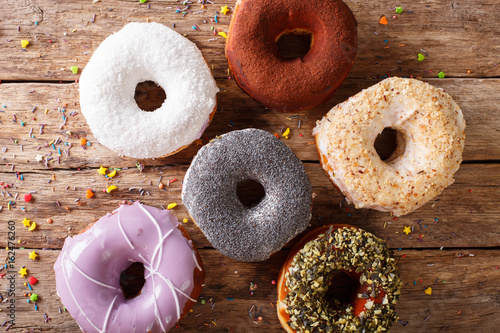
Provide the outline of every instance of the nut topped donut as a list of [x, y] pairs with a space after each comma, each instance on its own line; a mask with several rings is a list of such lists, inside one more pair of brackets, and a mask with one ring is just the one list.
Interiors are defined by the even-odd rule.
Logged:
[[[82, 73], [80, 80], [80, 96], [81, 110], [86, 119], [93, 134], [100, 143], [121, 155], [137, 158], [154, 158], [173, 154], [186, 147], [200, 137], [215, 113], [217, 86], [203, 57], [196, 45], [173, 30], [159, 23], [134, 23], [128, 24], [119, 31], [105, 39], [95, 51]], [[148, 80], [156, 82], [166, 92], [167, 98], [159, 108], [151, 112], [141, 110], [134, 99], [135, 89], [138, 84]]]
[[[284, 329], [289, 333], [302, 332], [316, 333], [353, 332], [386, 332], [398, 318], [395, 309], [402, 285], [395, 259], [383, 240], [366, 231], [350, 226], [333, 224], [314, 229], [308, 233], [293, 247], [280, 271], [278, 282], [278, 296], [277, 309], [279, 319]], [[336, 276], [340, 273], [347, 275], [354, 284], [346, 304], [336, 299], [328, 299], [328, 291], [336, 282]]]
[[[235, 79], [242, 89], [265, 106], [287, 112], [293, 112], [311, 108], [327, 101], [347, 76], [353, 64], [357, 49], [357, 23], [348, 6], [340, 0], [278, 0], [274, 1], [256, 0], [238, 0], [231, 21], [226, 46], [226, 56]], [[276, 43], [283, 34], [312, 34], [310, 50], [304, 57], [285, 59], [280, 53]]]
[[[437, 195], [446, 187], [454, 182], [453, 176], [460, 166], [465, 138], [465, 122], [460, 108], [447, 93], [419, 80], [399, 78], [395, 77], [386, 79], [363, 91], [336, 106], [318, 122], [313, 132], [323, 168], [327, 173], [349, 202], [353, 202], [357, 208], [370, 208], [382, 211], [389, 211], [398, 216], [408, 214], [426, 203]], [[393, 154], [386, 160], [381, 160], [374, 147], [375, 139], [386, 128], [391, 128], [397, 131], [397, 146]]]
[[[57, 292], [64, 305], [83, 331], [87, 333], [118, 332], [149, 332], [154, 333], [165, 332], [174, 327], [178, 320], [186, 315], [200, 294], [205, 275], [200, 256], [186, 232], [170, 211], [142, 205], [137, 202], [132, 205], [122, 205], [112, 213], [101, 218], [82, 233], [66, 239], [63, 248], [54, 265]], [[144, 268], [144, 284], [138, 295], [132, 298], [121, 285], [121, 275], [134, 263], [142, 263]]]
[[[312, 201], [312, 192], [311, 185], [302, 163], [287, 146], [274, 136], [265, 131], [257, 129], [245, 129], [227, 133], [215, 139], [200, 149], [190, 165], [183, 182], [182, 199], [192, 218], [215, 248], [223, 254], [235, 260], [254, 262], [265, 260], [308, 226], [311, 217]], [[238, 184], [251, 179], [261, 184], [266, 194], [258, 204], [252, 207], [246, 207], [239, 199], [237, 193]]]

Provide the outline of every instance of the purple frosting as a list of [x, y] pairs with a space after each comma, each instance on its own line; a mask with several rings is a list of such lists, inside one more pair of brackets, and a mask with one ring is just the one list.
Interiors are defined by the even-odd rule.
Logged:
[[[63, 303], [83, 332], [165, 332], [174, 326], [180, 317], [188, 300], [196, 301], [189, 297], [194, 287], [193, 274], [195, 269], [201, 269], [191, 242], [184, 237], [178, 228], [178, 220], [168, 211], [136, 203], [132, 205], [124, 205], [97, 221], [92, 228], [81, 234], [66, 239], [61, 253], [54, 266], [57, 292]], [[126, 299], [120, 286], [120, 274], [134, 262], [140, 262], [144, 264], [145, 283], [139, 296], [131, 299]]]

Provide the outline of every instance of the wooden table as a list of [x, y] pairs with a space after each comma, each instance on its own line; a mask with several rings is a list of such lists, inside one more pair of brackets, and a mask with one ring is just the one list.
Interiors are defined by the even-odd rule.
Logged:
[[[0, 4], [0, 159], [0, 195], [0, 245], [8, 247], [8, 221], [15, 221], [15, 272], [23, 266], [40, 281], [32, 287], [40, 297], [36, 304], [27, 302], [27, 279], [15, 274], [15, 325], [9, 330], [23, 332], [79, 332], [78, 326], [63, 306], [56, 294], [53, 266], [66, 237], [75, 235], [90, 223], [117, 207], [122, 200], [137, 200], [156, 207], [179, 203], [172, 211], [180, 220], [189, 216], [180, 199], [181, 182], [192, 158], [201, 146], [195, 144], [174, 156], [153, 160], [138, 160], [121, 157], [97, 143], [80, 112], [77, 80], [93, 52], [106, 37], [129, 22], [159, 22], [171, 27], [198, 45], [210, 66], [221, 90], [218, 96], [218, 112], [203, 136], [203, 145], [215, 136], [232, 130], [254, 127], [278, 134], [288, 127], [292, 131], [288, 140], [282, 139], [304, 163], [316, 194], [311, 227], [336, 222], [361, 227], [386, 240], [397, 256], [403, 283], [402, 295], [397, 307], [400, 319], [390, 332], [497, 332], [500, 324], [500, 162], [500, 6], [499, 0], [459, 1], [425, 0], [390, 2], [380, 0], [346, 1], [358, 20], [359, 46], [357, 58], [348, 79], [327, 103], [311, 110], [289, 114], [266, 109], [243, 92], [231, 78], [224, 54], [225, 39], [211, 30], [227, 32], [232, 12], [218, 15], [218, 24], [211, 21], [223, 5], [234, 6], [234, 2], [223, 0], [204, 6], [193, 2], [184, 14], [175, 10], [187, 6], [178, 1], [128, 1], [104, 0], [94, 3], [90, 0], [2, 0]], [[311, 133], [316, 122], [333, 106], [389, 75], [416, 77], [446, 90], [461, 107], [467, 122], [464, 161], [455, 177], [456, 181], [439, 196], [412, 214], [395, 219], [388, 214], [348, 206], [321, 169]], [[207, 330], [218, 332], [282, 332], [275, 312], [276, 288], [273, 283], [292, 242], [265, 262], [243, 263], [228, 259], [214, 249], [190, 219], [185, 225], [201, 252], [207, 275], [202, 297], [207, 302], [199, 302], [173, 332]], [[121, 169], [116, 177], [107, 179], [97, 173], [99, 166]], [[9, 301], [0, 305], [0, 324], [7, 320]], [[3, 299], [9, 298], [7, 274], [0, 282]], [[30, 232], [21, 222], [25, 217], [37, 223], [36, 229]], [[38, 154], [52, 158], [47, 165], [35, 159]], [[161, 190], [156, 186], [161, 175], [164, 183], [173, 181]], [[108, 194], [102, 190], [113, 183], [118, 189]], [[87, 200], [85, 191], [90, 188], [95, 191], [95, 196]], [[91, 145], [84, 149], [79, 143], [84, 137]], [[39, 255], [35, 262], [28, 257], [33, 250]], [[414, 229], [408, 236], [403, 232], [404, 225]], [[396, 4], [405, 9], [401, 15], [394, 11]], [[33, 200], [27, 203], [22, 198], [32, 192]], [[378, 22], [383, 15], [389, 20], [385, 26]], [[31, 42], [25, 49], [21, 48], [21, 39]], [[75, 76], [70, 69], [72, 65], [80, 68]], [[417, 61], [418, 52], [426, 56], [424, 61]], [[446, 78], [438, 79], [439, 71], [446, 73]], [[423, 291], [432, 287], [431, 296]], [[257, 285], [251, 294], [250, 284]], [[50, 143], [59, 140], [54, 149]], [[7, 259], [7, 250], [0, 250]]]

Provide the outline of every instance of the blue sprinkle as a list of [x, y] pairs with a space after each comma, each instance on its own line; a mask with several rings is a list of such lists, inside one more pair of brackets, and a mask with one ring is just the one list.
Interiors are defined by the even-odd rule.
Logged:
[[33, 289], [31, 285], [32, 284], [27, 284], [30, 290], [34, 290]]
[[62, 149], [58, 148], [58, 154], [61, 155], [61, 150]]
[[191, 27], [193, 28], [191, 29], [196, 30], [196, 27], [194, 26]]
[[179, 13], [181, 11], [178, 9], [177, 8], [176, 13]]
[[36, 20], [35, 25], [38, 25], [38, 22]]
[[56, 144], [52, 144], [53, 149], [56, 150], [55, 145]]
[[215, 23], [219, 23], [218, 20], [218, 16], [216, 13], [215, 18]]
[[435, 218], [435, 221], [438, 222], [438, 218]]
[[20, 180], [24, 180], [24, 176], [22, 174], [20, 177]]
[[30, 301], [31, 300], [27, 299], [27, 303], [30, 303]]
[[233, 301], [235, 299], [233, 298], [227, 298], [228, 301]]
[[38, 311], [38, 307], [39, 306], [35, 305], [35, 310]]
[[3, 108], [6, 108], [6, 105], [3, 105]]
[[416, 280], [414, 280], [414, 285], [416, 285]]
[[384, 42], [385, 43], [389, 42], [388, 41], [387, 38]]
[[89, 141], [87, 141], [86, 145], [89, 146], [91, 146], [91, 142]]
[[68, 142], [63, 143], [66, 145], [68, 145]]

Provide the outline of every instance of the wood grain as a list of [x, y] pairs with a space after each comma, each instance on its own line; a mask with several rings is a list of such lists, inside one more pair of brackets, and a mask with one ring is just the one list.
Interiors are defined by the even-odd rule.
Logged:
[[[16, 324], [10, 332], [79, 332], [79, 327], [67, 312], [58, 313], [62, 305], [56, 294], [53, 266], [66, 237], [75, 234], [126, 200], [136, 200], [157, 207], [178, 203], [172, 212], [180, 219], [189, 216], [181, 201], [181, 182], [192, 158], [201, 146], [196, 144], [173, 156], [152, 160], [137, 160], [119, 156], [97, 143], [80, 111], [77, 82], [93, 52], [106, 37], [129, 22], [160, 22], [183, 34], [200, 48], [220, 88], [217, 113], [202, 138], [202, 144], [219, 135], [233, 130], [254, 127], [280, 134], [288, 127], [292, 131], [288, 140], [281, 138], [304, 163], [315, 193], [311, 227], [332, 223], [346, 223], [363, 228], [387, 240], [389, 247], [395, 250], [404, 284], [398, 309], [401, 319], [390, 332], [497, 332], [500, 324], [500, 272], [498, 268], [500, 253], [500, 68], [500, 2], [496, 0], [473, 1], [405, 0], [395, 3], [378, 0], [365, 1], [345, 0], [358, 20], [359, 46], [357, 57], [349, 77], [326, 104], [295, 114], [284, 114], [265, 108], [242, 91], [231, 77], [224, 53], [225, 39], [212, 30], [227, 32], [231, 16], [219, 13], [221, 6], [233, 7], [234, 1], [221, 0], [204, 7], [193, 0], [183, 15], [186, 4], [179, 0], [155, 0], [140, 4], [138, 0], [11, 0], [2, 0], [0, 4], [0, 207], [0, 246], [7, 247], [8, 221], [15, 221], [17, 246], [26, 249], [16, 249], [15, 272], [23, 265], [40, 281], [33, 289], [40, 296], [37, 312], [32, 303], [27, 303], [25, 280], [16, 273]], [[423, 78], [426, 82], [446, 90], [461, 107], [467, 122], [464, 163], [455, 176], [456, 182], [436, 198], [412, 214], [396, 219], [385, 213], [355, 208], [347, 204], [320, 167], [312, 133], [315, 122], [336, 105], [388, 75]], [[202, 330], [217, 332], [283, 332], [275, 315], [276, 287], [270, 282], [276, 278], [293, 240], [268, 260], [260, 263], [242, 263], [226, 258], [214, 249], [196, 225], [190, 220], [184, 225], [200, 250], [207, 272], [206, 285], [202, 294], [205, 304], [197, 303], [188, 317], [182, 320], [174, 332], [191, 332]], [[96, 172], [100, 166], [121, 168], [116, 177], [109, 180]], [[162, 97], [156, 92], [147, 96], [146, 88], [139, 88], [141, 103], [152, 104]], [[0, 303], [0, 325], [7, 319], [8, 302]], [[1, 295], [5, 298], [9, 287], [7, 275], [0, 279]], [[25, 217], [37, 223], [35, 231], [30, 231], [20, 223]], [[389, 150], [391, 138], [382, 135], [381, 156]], [[35, 262], [27, 258], [33, 248], [40, 256]], [[112, 183], [119, 188], [108, 194], [102, 191]], [[31, 42], [25, 50], [20, 49], [22, 38]], [[94, 198], [85, 198], [87, 188], [94, 190]], [[259, 286], [251, 296], [249, 288], [251, 282]], [[31, 192], [32, 202], [23, 202], [24, 195]], [[403, 226], [413, 227], [409, 236], [403, 233]], [[88, 140], [92, 145], [81, 147], [80, 138]], [[417, 61], [417, 53], [425, 53], [425, 61]], [[36, 160], [37, 155], [50, 160], [47, 164]], [[388, 19], [388, 25], [378, 23], [382, 15]], [[396, 14], [394, 6], [402, 6], [404, 13]], [[77, 75], [71, 73], [70, 66], [79, 66]], [[161, 175], [165, 188], [156, 187]], [[447, 75], [445, 79], [436, 78], [441, 70]], [[426, 287], [432, 287], [432, 296], [424, 293]], [[0, 253], [7, 257], [7, 251], [0, 248]], [[44, 313], [51, 319], [45, 324]], [[143, 165], [141, 173], [135, 164]], [[217, 23], [212, 21], [218, 11]]]
[[[497, 305], [500, 289], [499, 250], [474, 250], [450, 250], [407, 250], [397, 251], [399, 269], [403, 283], [402, 294], [397, 307], [401, 322], [395, 324], [390, 332], [458, 332], [475, 331], [480, 326], [483, 332], [495, 332], [500, 310]], [[223, 256], [215, 250], [202, 249], [200, 253], [207, 273], [206, 283], [201, 296], [207, 303], [196, 303], [192, 312], [171, 332], [192, 332], [202, 328], [217, 332], [272, 332], [282, 331], [274, 309], [277, 296], [276, 286], [270, 283], [277, 278], [280, 267], [286, 256], [286, 251], [281, 251], [264, 262], [253, 264], [234, 261]], [[27, 330], [57, 332], [75, 332], [79, 331], [76, 323], [67, 312], [58, 313], [64, 307], [55, 293], [53, 264], [61, 251], [37, 250], [39, 256], [35, 262], [27, 258], [31, 249], [18, 250], [16, 252], [15, 272], [16, 280], [16, 332], [23, 332]], [[22, 294], [31, 292], [23, 283], [27, 280], [16, 273], [22, 265], [27, 267], [29, 275], [37, 277], [39, 281], [33, 288], [40, 298], [36, 312], [33, 303], [26, 303], [27, 297]], [[6, 320], [6, 304], [1, 304], [0, 321]], [[252, 296], [249, 287], [251, 282], [258, 285]], [[432, 287], [432, 294], [428, 295], [423, 292], [428, 287]], [[44, 323], [44, 312], [50, 317], [49, 323]], [[260, 322], [256, 319], [259, 315], [263, 318]]]
[[[176, 12], [176, 8], [185, 9], [181, 1], [148, 1], [150, 6], [133, 1], [106, 0], [95, 3], [76, 0], [38, 0], [24, 1], [9, 0], [0, 2], [0, 11], [6, 14], [0, 27], [2, 58], [0, 56], [1, 80], [15, 80], [72, 81], [80, 77], [72, 74], [69, 67], [75, 65], [83, 69], [95, 49], [111, 32], [119, 30], [125, 24], [132, 21], [145, 22], [149, 20], [171, 26], [175, 23], [176, 29], [198, 45], [209, 63], [215, 67], [214, 77], [227, 80], [227, 62], [224, 56], [224, 39], [220, 36], [211, 36], [211, 25], [227, 33], [231, 15], [218, 15], [218, 23], [210, 22], [223, 5], [234, 6], [234, 1], [217, 1], [215, 5], [207, 4], [204, 9], [196, 2], [191, 5], [186, 16]], [[453, 2], [404, 0], [397, 3], [406, 11], [401, 14], [395, 13], [394, 6], [381, 1], [360, 1], [348, 0], [348, 4], [358, 21], [359, 48], [355, 64], [350, 74], [350, 78], [363, 78], [391, 74], [436, 77], [439, 71], [443, 71], [450, 77], [500, 77], [500, 67], [496, 66], [500, 49], [500, 29], [497, 23], [500, 17], [500, 3], [495, 0]], [[31, 40], [26, 52], [21, 51], [20, 39]], [[417, 54], [425, 50], [428, 56], [424, 62], [417, 61]], [[386, 25], [378, 24], [381, 16], [386, 16], [390, 22]], [[195, 23], [201, 30], [192, 30]], [[208, 42], [214, 37], [218, 40]]]
[[[202, 145], [195, 144], [175, 155], [154, 160], [137, 160], [129, 158], [123, 158], [97, 143], [80, 111], [78, 96], [78, 86], [74, 84], [14, 83], [0, 85], [0, 131], [0, 149], [6, 148], [5, 152], [0, 151], [2, 163], [15, 164], [20, 172], [25, 168], [46, 169], [43, 163], [38, 163], [34, 159], [37, 154], [53, 153], [49, 168], [73, 168], [98, 167], [103, 164], [122, 167], [126, 166], [131, 167], [138, 163], [149, 165], [182, 164], [190, 163], [192, 157]], [[231, 85], [220, 86], [221, 90], [218, 95], [218, 110], [212, 122], [203, 135], [203, 145], [216, 136], [233, 130], [254, 127], [281, 134], [288, 126], [292, 131], [286, 143], [301, 160], [318, 161], [318, 156], [312, 133], [316, 120], [320, 119], [335, 105], [375, 83], [371, 80], [356, 80], [348, 79], [329, 102], [313, 109], [293, 114], [285, 114], [263, 108], [241, 91], [233, 81]], [[467, 122], [464, 161], [486, 160], [500, 160], [500, 118], [496, 116], [500, 111], [500, 79], [426, 79], [429, 83], [446, 90], [460, 106]], [[62, 155], [58, 164], [56, 153], [52, 146], [45, 147], [49, 142], [61, 138], [61, 143], [54, 146], [61, 149]], [[93, 144], [85, 151], [80, 145], [80, 138], [85, 138]], [[68, 157], [65, 152], [68, 147], [65, 142], [73, 144]], [[63, 115], [67, 116], [66, 125], [61, 128], [63, 121]], [[34, 137], [30, 141], [29, 136], [31, 131]], [[39, 134], [43, 124], [43, 134]], [[59, 111], [65, 109], [64, 114]]]
[[[17, 233], [25, 246], [32, 248], [61, 248], [66, 237], [78, 233], [88, 225], [116, 208], [124, 200], [138, 200], [142, 203], [158, 207], [165, 207], [174, 202], [179, 205], [172, 210], [178, 219], [190, 218], [181, 200], [181, 185], [187, 166], [148, 167], [142, 174], [137, 168], [119, 171], [115, 178], [107, 179], [94, 169], [24, 172], [25, 181], [15, 181], [16, 189], [10, 188], [0, 191], [0, 203], [3, 207], [2, 219], [15, 221], [19, 227]], [[393, 248], [488, 247], [500, 247], [500, 224], [496, 222], [500, 213], [500, 175], [497, 164], [481, 164], [463, 165], [456, 175], [456, 183], [445, 189], [441, 195], [411, 214], [395, 219], [387, 213], [364, 209], [357, 210], [343, 201], [343, 196], [330, 182], [318, 163], [305, 163], [306, 171], [311, 181], [315, 195], [311, 225], [316, 226], [332, 223], [345, 223], [360, 227], [388, 240], [389, 246]], [[212, 246], [190, 219], [186, 226], [198, 248]], [[38, 224], [37, 230], [30, 231], [21, 224], [24, 216]], [[0, 246], [6, 246], [7, 224], [0, 228]], [[16, 176], [6, 173], [0, 173], [0, 180], [9, 183]], [[23, 196], [35, 189], [32, 202], [24, 203]], [[171, 180], [177, 180], [160, 190], [157, 186], [160, 175], [164, 184]], [[402, 232], [404, 226], [411, 226], [415, 231], [407, 236]], [[87, 200], [85, 191], [90, 188], [95, 192], [95, 196]], [[109, 193], [102, 193], [109, 185], [115, 185], [119, 188]], [[7, 211], [8, 201], [17, 202], [16, 208]], [[52, 225], [46, 222], [47, 218], [53, 219]], [[16, 193], [20, 197], [15, 200]]]

